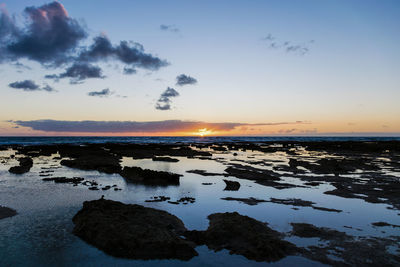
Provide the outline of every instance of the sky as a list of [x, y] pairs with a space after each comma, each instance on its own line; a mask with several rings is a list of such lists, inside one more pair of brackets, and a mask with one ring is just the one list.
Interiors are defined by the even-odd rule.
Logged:
[[0, 1], [0, 136], [51, 135], [140, 135], [257, 135], [357, 135], [400, 136], [400, 0], [368, 0], [238, 1], [160, 1], [104, 0], [88, 1], [68, 0], [55, 2], [34, 0]]

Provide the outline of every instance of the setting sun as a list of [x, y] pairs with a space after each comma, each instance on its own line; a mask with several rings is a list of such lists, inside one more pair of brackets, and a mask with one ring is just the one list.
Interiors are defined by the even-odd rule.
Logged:
[[208, 128], [202, 128], [201, 130], [200, 128], [196, 134], [202, 137], [208, 135], [209, 135], [213, 132], [212, 131], [207, 129]]

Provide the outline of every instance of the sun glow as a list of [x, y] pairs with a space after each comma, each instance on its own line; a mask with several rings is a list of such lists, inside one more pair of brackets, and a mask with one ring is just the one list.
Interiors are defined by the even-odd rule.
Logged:
[[213, 132], [212, 131], [207, 129], [208, 128], [201, 128], [203, 129], [199, 129], [197, 133], [195, 134], [200, 136], [203, 137], [207, 135], [209, 135]]

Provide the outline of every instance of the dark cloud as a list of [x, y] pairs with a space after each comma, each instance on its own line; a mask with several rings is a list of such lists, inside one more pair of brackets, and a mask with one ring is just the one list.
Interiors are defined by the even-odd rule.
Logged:
[[17, 81], [9, 84], [9, 87], [16, 89], [21, 89], [27, 91], [31, 91], [40, 90], [39, 84], [38, 86], [34, 81], [30, 80], [25, 80], [23, 81]]
[[46, 75], [45, 78], [59, 80], [57, 79], [64, 78], [71, 78], [70, 82], [71, 84], [75, 84], [89, 78], [104, 78], [106, 77], [102, 75], [102, 71], [100, 67], [86, 63], [74, 63], [73, 65], [68, 68], [67, 68], [65, 72], [58, 75], [53, 74], [51, 75]]
[[[7, 33], [9, 37], [6, 43], [1, 43], [13, 58], [19, 58], [23, 57], [46, 64], [48, 63], [58, 65], [67, 61], [69, 56], [68, 53], [72, 52], [77, 46], [80, 41], [86, 37], [86, 33], [82, 26], [76, 20], [69, 17], [67, 12], [61, 3], [57, 2], [53, 2], [39, 7], [27, 7], [24, 11], [28, 18], [28, 23], [25, 28], [18, 29], [14, 21], [7, 20]], [[1, 19], [7, 18], [4, 12]]]
[[52, 87], [48, 85], [46, 85], [42, 87], [42, 90], [50, 92], [52, 92], [56, 90]]
[[170, 110], [171, 108], [171, 98], [179, 96], [179, 93], [173, 88], [168, 87], [161, 95], [159, 99], [157, 101], [155, 108], [159, 110]]
[[109, 90], [111, 89], [105, 88], [107, 89], [104, 89], [100, 91], [93, 91], [88, 93], [89, 96], [103, 97], [107, 97], [111, 95], [113, 93]]
[[128, 67], [124, 67], [123, 72], [124, 74], [129, 75], [136, 74], [137, 72], [138, 71], [134, 68]]
[[11, 65], [12, 65], [16, 68], [20, 70], [31, 70], [32, 68], [19, 62], [14, 62], [16, 63], [11, 63]]
[[174, 25], [167, 25], [163, 24], [161, 25], [160, 26], [160, 30], [164, 31], [168, 31], [170, 32], [177, 33], [181, 31]]
[[192, 85], [197, 83], [197, 80], [194, 78], [190, 76], [183, 74], [176, 76], [177, 83], [176, 81], [176, 85], [182, 86], [185, 85]]
[[26, 80], [22, 81], [17, 81], [9, 84], [9, 87], [16, 89], [27, 91], [38, 91], [42, 90], [50, 92], [55, 91], [51, 86], [47, 85], [41, 87], [31, 80]]
[[34, 120], [30, 121], [10, 121], [18, 126], [24, 127], [28, 127], [34, 130], [49, 132], [70, 132], [93, 133], [126, 133], [130, 132], [135, 133], [142, 132], [146, 133], [163, 132], [178, 132], [193, 131], [205, 128], [212, 131], [229, 131], [241, 126], [262, 125], [298, 124], [299, 122], [266, 123], [257, 124], [239, 123], [224, 122], [220, 123], [214, 123], [195, 121], [169, 120], [161, 121], [149, 121], [145, 122], [127, 121], [70, 121], [48, 120]]
[[55, 68], [69, 64], [73, 64], [63, 74], [57, 75], [47, 75], [46, 78], [56, 79], [66, 77], [74, 78], [74, 82], [89, 78], [101, 78], [100, 72], [98, 67], [87, 68], [88, 64], [92, 62], [102, 61], [103, 62], [112, 59], [128, 65], [124, 70], [124, 74], [133, 74], [136, 68], [143, 68], [149, 70], [157, 70], [162, 67], [169, 65], [167, 61], [146, 52], [141, 44], [130, 41], [120, 41], [119, 44], [113, 45], [107, 37], [103, 35], [95, 38], [90, 46], [81, 46], [80, 42], [87, 38], [87, 33], [84, 27], [76, 20], [70, 17], [62, 4], [55, 1], [38, 7], [33, 6], [25, 8], [24, 12], [27, 17], [27, 23], [21, 26], [8, 13], [3, 7], [0, 11], [0, 62], [5, 61], [16, 61], [21, 58], [26, 58], [40, 63], [47, 68]]
[[267, 43], [269, 48], [274, 49], [281, 49], [288, 53], [291, 53], [299, 55], [303, 55], [307, 54], [310, 50], [310, 45], [314, 43], [314, 40], [310, 40], [309, 42], [303, 43], [293, 43], [289, 41], [283, 41], [277, 40], [277, 38], [271, 34], [269, 34], [265, 37], [261, 38], [261, 40]]
[[151, 70], [157, 70], [162, 67], [169, 65], [168, 62], [150, 54], [144, 52], [144, 49], [142, 45], [138, 43], [125, 41], [121, 41], [118, 45], [113, 46], [110, 41], [106, 36], [102, 35], [94, 38], [92, 45], [81, 53], [79, 57], [79, 61], [87, 61], [91, 62], [95, 61], [104, 60], [111, 58], [116, 59], [132, 67], [136, 67]]

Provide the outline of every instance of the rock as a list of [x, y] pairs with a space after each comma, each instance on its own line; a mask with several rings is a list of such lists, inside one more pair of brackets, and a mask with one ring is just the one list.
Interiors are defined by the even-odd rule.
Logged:
[[205, 170], [200, 170], [196, 169], [194, 170], [189, 170], [185, 172], [189, 173], [193, 173], [198, 174], [204, 176], [224, 176], [224, 174], [222, 173], [210, 173]]
[[164, 211], [145, 207], [138, 205], [129, 205], [114, 201], [101, 199], [99, 200], [89, 201], [83, 202], [83, 208], [72, 218], [75, 225], [73, 233], [87, 242], [113, 256], [134, 259], [140, 259], [144, 260], [153, 259], [173, 259], [188, 260], [197, 255], [193, 243], [186, 240], [181, 237], [186, 231], [183, 222], [176, 217]]
[[281, 239], [281, 234], [269, 228], [266, 224], [246, 216], [241, 215], [236, 212], [231, 213], [218, 213], [207, 216], [211, 223], [206, 231], [189, 231], [184, 235], [189, 239], [200, 245], [205, 244], [211, 249], [217, 251], [226, 249], [232, 254], [237, 254], [242, 255], [251, 260], [272, 262], [277, 261], [288, 255], [294, 255], [297, 251], [296, 246], [288, 242]]
[[163, 202], [171, 199], [169, 198], [171, 197], [161, 196], [153, 196], [155, 197], [151, 197], [153, 198], [149, 200], [145, 200], [145, 202]]
[[25, 158], [20, 158], [18, 159], [19, 163], [19, 166], [15, 166], [10, 168], [9, 171], [10, 173], [17, 174], [22, 174], [30, 171], [31, 167], [33, 166], [33, 162], [31, 158], [29, 157], [23, 157]]
[[[399, 266], [400, 262], [400, 258], [396, 252], [400, 250], [400, 236], [393, 236], [386, 238], [379, 237], [353, 236], [348, 235], [344, 232], [341, 232], [330, 228], [320, 227], [305, 223], [290, 223], [293, 227], [292, 234], [304, 238], [318, 238], [324, 241], [317, 246], [312, 245], [302, 250], [302, 255], [308, 258], [333, 266]], [[334, 254], [334, 258], [330, 257]]]
[[250, 166], [244, 166], [237, 164], [233, 165], [224, 170], [228, 174], [225, 176], [232, 176], [237, 178], [250, 180], [254, 181], [259, 184], [273, 187], [277, 189], [284, 189], [296, 187], [303, 187], [301, 186], [291, 184], [279, 182], [281, 180], [278, 174], [273, 172], [273, 171], [255, 168]]
[[304, 200], [295, 198], [282, 199], [274, 198], [270, 198], [270, 200], [266, 202], [269, 202], [279, 204], [296, 206], [305, 207], [310, 207], [316, 210], [318, 210], [330, 212], [336, 212], [338, 213], [343, 211], [341, 210], [330, 208], [321, 207], [317, 206], [314, 206], [315, 203], [311, 201]]
[[390, 226], [394, 228], [400, 228], [400, 225], [388, 224], [390, 223], [384, 222], [375, 222], [371, 224], [376, 227], [383, 227]]
[[147, 169], [143, 169], [139, 167], [124, 167], [120, 174], [123, 177], [129, 182], [138, 183], [149, 185], [160, 185], [164, 186], [173, 185], [179, 185], [179, 177], [182, 175], [161, 171], [156, 171]]
[[54, 181], [56, 183], [66, 183], [77, 184], [81, 183], [84, 179], [85, 178], [77, 177], [70, 178], [64, 177], [54, 177], [50, 178], [44, 178], [41, 180], [46, 181]]
[[293, 235], [305, 238], [317, 237], [323, 240], [344, 239], [348, 239], [349, 237], [346, 233], [331, 229], [322, 227], [317, 227], [311, 224], [303, 223], [291, 223], [291, 224], [293, 228], [292, 233]]
[[240, 187], [240, 183], [236, 181], [224, 180], [226, 179], [222, 180], [225, 182], [226, 186], [224, 190], [225, 191], [238, 191]]
[[164, 157], [158, 156], [160, 157], [153, 157], [152, 160], [155, 161], [173, 162], [179, 162], [179, 159], [177, 159], [169, 157]]
[[183, 197], [178, 200], [176, 201], [180, 203], [186, 204], [190, 202], [190, 203], [194, 203], [195, 202], [195, 198], [189, 197]]
[[98, 187], [94, 186], [90, 187], [87, 188], [90, 190], [96, 191], [99, 190]]
[[0, 219], [2, 219], [14, 216], [18, 213], [13, 209], [6, 207], [0, 205]]
[[256, 205], [263, 202], [268, 202], [268, 201], [260, 199], [252, 198], [254, 197], [245, 198], [241, 198], [225, 197], [226, 198], [221, 198], [222, 200], [233, 201], [238, 201], [244, 203], [248, 205]]

